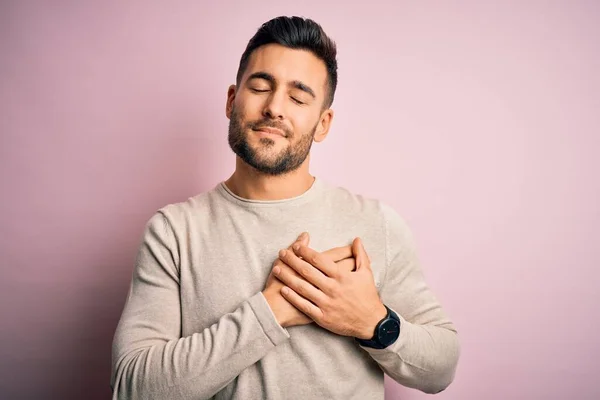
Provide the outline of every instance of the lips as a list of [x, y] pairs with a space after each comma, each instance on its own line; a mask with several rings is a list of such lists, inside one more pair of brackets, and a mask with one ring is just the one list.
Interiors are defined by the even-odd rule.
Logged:
[[279, 129], [270, 127], [262, 127], [254, 129], [256, 131], [260, 131], [271, 134], [276, 135], [283, 136], [281, 137], [286, 137], [286, 136], [285, 132]]

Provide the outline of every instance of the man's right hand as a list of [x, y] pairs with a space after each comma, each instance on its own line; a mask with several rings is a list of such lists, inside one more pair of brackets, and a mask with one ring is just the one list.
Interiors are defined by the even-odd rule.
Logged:
[[[263, 294], [278, 322], [283, 328], [294, 326], [311, 324], [313, 321], [297, 309], [284, 298], [280, 292], [284, 285], [271, 272], [268, 277]], [[353, 271], [356, 265], [355, 257], [354, 259], [351, 245], [340, 247], [329, 249], [323, 253], [344, 268]], [[292, 243], [288, 249], [292, 249], [293, 244], [298, 243], [308, 247], [310, 239], [308, 233], [303, 233], [297, 238], [296, 242]], [[273, 265], [273, 269], [276, 266], [291, 268], [285, 265], [281, 259], [277, 258]]]

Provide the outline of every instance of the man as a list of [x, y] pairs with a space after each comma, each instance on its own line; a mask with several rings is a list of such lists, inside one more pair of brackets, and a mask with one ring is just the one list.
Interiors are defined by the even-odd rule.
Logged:
[[252, 38], [242, 56], [236, 82], [227, 92], [226, 115], [230, 119], [229, 144], [237, 156], [234, 175], [210, 191], [161, 209], [147, 222], [127, 301], [114, 337], [112, 386], [115, 399], [383, 399], [383, 371], [403, 385], [431, 393], [442, 391], [453, 379], [460, 349], [455, 329], [423, 280], [409, 230], [399, 215], [384, 204], [329, 185], [309, 174], [310, 144], [326, 139], [333, 117], [332, 104], [337, 81], [336, 47], [316, 22], [307, 19], [279, 17], [264, 24]]

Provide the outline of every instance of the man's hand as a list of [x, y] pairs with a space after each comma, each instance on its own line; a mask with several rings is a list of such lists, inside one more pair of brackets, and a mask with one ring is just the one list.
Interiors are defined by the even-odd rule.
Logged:
[[280, 259], [292, 269], [275, 266], [273, 272], [286, 286], [280, 289], [285, 299], [304, 314], [324, 328], [337, 334], [365, 339], [372, 338], [377, 323], [386, 316], [387, 312], [378, 295], [368, 256], [359, 238], [353, 241], [351, 248], [356, 262], [356, 271], [352, 272], [343, 269], [323, 253], [318, 252], [301, 243], [294, 243], [291, 250], [281, 250]]
[[[263, 294], [276, 318], [279, 324], [283, 327], [287, 327], [310, 324], [314, 321], [308, 317], [287, 301], [281, 294], [281, 289], [285, 286], [280, 280], [276, 279], [271, 271], [267, 280]], [[352, 250], [350, 246], [345, 246], [331, 249], [323, 253], [324, 258], [339, 265], [342, 270], [351, 271], [355, 269], [355, 260], [352, 254]], [[273, 265], [274, 269], [286, 269], [290, 275], [294, 275], [298, 279], [302, 279], [297, 273], [278, 258]], [[303, 233], [298, 238], [287, 250], [292, 251], [293, 245], [298, 244], [304, 246], [309, 246], [309, 234]]]

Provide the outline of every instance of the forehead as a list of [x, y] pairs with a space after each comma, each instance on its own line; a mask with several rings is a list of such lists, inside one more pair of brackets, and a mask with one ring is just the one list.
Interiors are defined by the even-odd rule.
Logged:
[[284, 84], [288, 82], [299, 81], [311, 87], [317, 94], [323, 96], [324, 91], [327, 80], [327, 70], [324, 62], [309, 51], [297, 49], [292, 49], [276, 44], [269, 44], [260, 47], [253, 52], [250, 58], [242, 80], [245, 81], [247, 77], [256, 72], [265, 72], [270, 74], [276, 79], [279, 84]]

